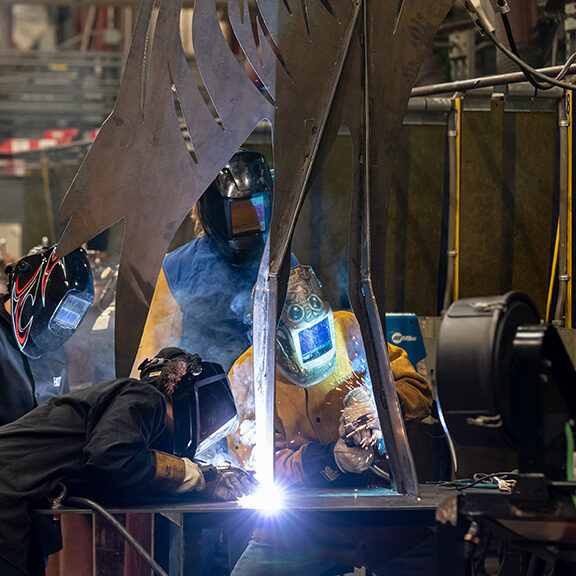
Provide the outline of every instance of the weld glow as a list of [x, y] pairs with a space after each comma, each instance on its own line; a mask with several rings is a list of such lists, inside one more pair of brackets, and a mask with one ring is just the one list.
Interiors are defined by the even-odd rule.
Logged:
[[250, 508], [259, 510], [268, 513], [273, 513], [283, 507], [283, 503], [282, 492], [277, 486], [273, 485], [268, 486], [260, 485], [254, 493], [248, 496], [245, 496], [239, 499], [239, 504], [244, 508]]

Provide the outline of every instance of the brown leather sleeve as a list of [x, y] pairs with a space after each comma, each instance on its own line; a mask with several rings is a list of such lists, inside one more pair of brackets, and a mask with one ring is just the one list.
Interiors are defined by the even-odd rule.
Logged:
[[180, 458], [164, 452], [154, 451], [156, 459], [156, 472], [151, 488], [155, 490], [169, 491], [173, 491], [181, 486], [185, 478], [186, 469], [184, 461]]
[[432, 391], [430, 385], [424, 377], [418, 373], [409, 361], [406, 352], [401, 348], [388, 344], [390, 364], [398, 394], [402, 402], [405, 420], [421, 420], [429, 415], [432, 405], [433, 400]]

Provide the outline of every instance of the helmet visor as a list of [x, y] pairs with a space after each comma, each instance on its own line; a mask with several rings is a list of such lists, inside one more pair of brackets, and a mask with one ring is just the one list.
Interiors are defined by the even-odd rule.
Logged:
[[49, 330], [60, 337], [67, 337], [76, 329], [92, 305], [91, 299], [84, 294], [76, 290], [70, 290], [64, 297], [57, 307], [49, 321], [48, 326]]
[[328, 317], [325, 317], [318, 323], [303, 329], [298, 332], [298, 338], [302, 360], [304, 364], [312, 361], [322, 356], [328, 352], [333, 348], [333, 344]]
[[247, 234], [262, 234], [267, 232], [269, 217], [269, 193], [258, 193], [250, 198], [240, 199], [227, 199], [226, 204], [229, 222], [229, 238], [231, 239], [240, 237]]

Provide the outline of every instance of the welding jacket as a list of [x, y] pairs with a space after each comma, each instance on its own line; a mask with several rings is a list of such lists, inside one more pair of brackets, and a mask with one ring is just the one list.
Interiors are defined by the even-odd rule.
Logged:
[[139, 349], [135, 367], [146, 358], [152, 358], [161, 347], [176, 346], [198, 353], [203, 360], [221, 364], [225, 371], [229, 370], [235, 360], [250, 346], [249, 327], [244, 321], [244, 317], [249, 308], [252, 288], [257, 278], [259, 258], [243, 266], [234, 266], [224, 259], [213, 245], [208, 236], [203, 235], [184, 245], [166, 256], [159, 276]]
[[33, 545], [32, 508], [47, 507], [47, 497], [57, 492], [61, 481], [80, 495], [113, 497], [136, 496], [147, 490], [171, 491], [181, 485], [185, 475], [185, 466], [182, 460], [166, 453], [154, 450], [152, 446], [160, 445], [166, 421], [166, 405], [163, 395], [149, 383], [131, 379], [119, 379], [96, 385], [49, 400], [17, 421], [0, 428], [0, 575], [7, 576], [44, 574], [42, 552]]
[[[334, 315], [336, 338], [336, 366], [334, 371], [327, 379], [307, 389], [293, 384], [276, 370], [276, 413], [275, 422], [276, 476], [297, 485], [312, 486], [323, 484], [315, 468], [307, 468], [306, 464], [330, 454], [329, 447], [339, 439], [339, 424], [344, 398], [351, 388], [359, 385], [365, 376], [365, 355], [358, 324], [353, 314], [346, 311], [336, 311]], [[388, 343], [388, 350], [391, 368], [405, 420], [420, 420], [429, 415], [432, 404], [432, 393], [429, 383], [411, 365], [404, 350]], [[251, 448], [243, 442], [242, 432], [246, 429], [241, 425], [244, 420], [253, 420], [254, 409], [253, 396], [252, 347], [237, 360], [230, 372], [229, 377], [241, 423], [239, 430], [229, 438], [229, 450], [243, 463], [248, 461]]]
[[[379, 479], [370, 471], [360, 474], [340, 474], [333, 457], [332, 447], [339, 437], [339, 425], [344, 397], [352, 387], [359, 385], [365, 375], [365, 355], [358, 324], [353, 314], [345, 311], [334, 312], [336, 336], [336, 367], [332, 375], [322, 382], [309, 388], [302, 388], [292, 383], [276, 370], [275, 458], [275, 473], [278, 481], [295, 485], [314, 487], [344, 485], [348, 487], [379, 483]], [[280, 546], [284, 545], [347, 565], [376, 567], [407, 550], [429, 536], [428, 527], [412, 527], [408, 529], [368, 527], [357, 529], [338, 528], [309, 521], [299, 524], [291, 524], [285, 533], [281, 526], [257, 530], [255, 536]], [[388, 343], [388, 350], [391, 368], [405, 420], [420, 420], [429, 415], [432, 404], [432, 392], [429, 384], [411, 365], [404, 350]], [[249, 462], [251, 447], [243, 443], [246, 429], [242, 422], [253, 420], [252, 349], [248, 349], [228, 373], [241, 421], [238, 433], [228, 438], [229, 450], [241, 462]]]
[[11, 315], [5, 310], [4, 303], [7, 297], [5, 295], [0, 304], [0, 426], [16, 420], [49, 398], [69, 392], [69, 385], [67, 376], [68, 360], [66, 353], [63, 347], [55, 351], [47, 353], [38, 359], [32, 359], [25, 356], [18, 347], [13, 334]]

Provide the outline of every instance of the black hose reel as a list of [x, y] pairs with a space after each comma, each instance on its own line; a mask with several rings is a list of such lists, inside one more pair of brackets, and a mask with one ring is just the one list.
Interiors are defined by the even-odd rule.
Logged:
[[555, 327], [541, 323], [536, 307], [528, 296], [513, 290], [501, 296], [461, 299], [450, 306], [441, 324], [437, 346], [436, 375], [439, 405], [445, 423], [454, 442], [463, 446], [508, 448], [518, 452], [520, 472], [542, 472], [552, 479], [566, 479], [566, 424], [576, 413], [576, 372]]

